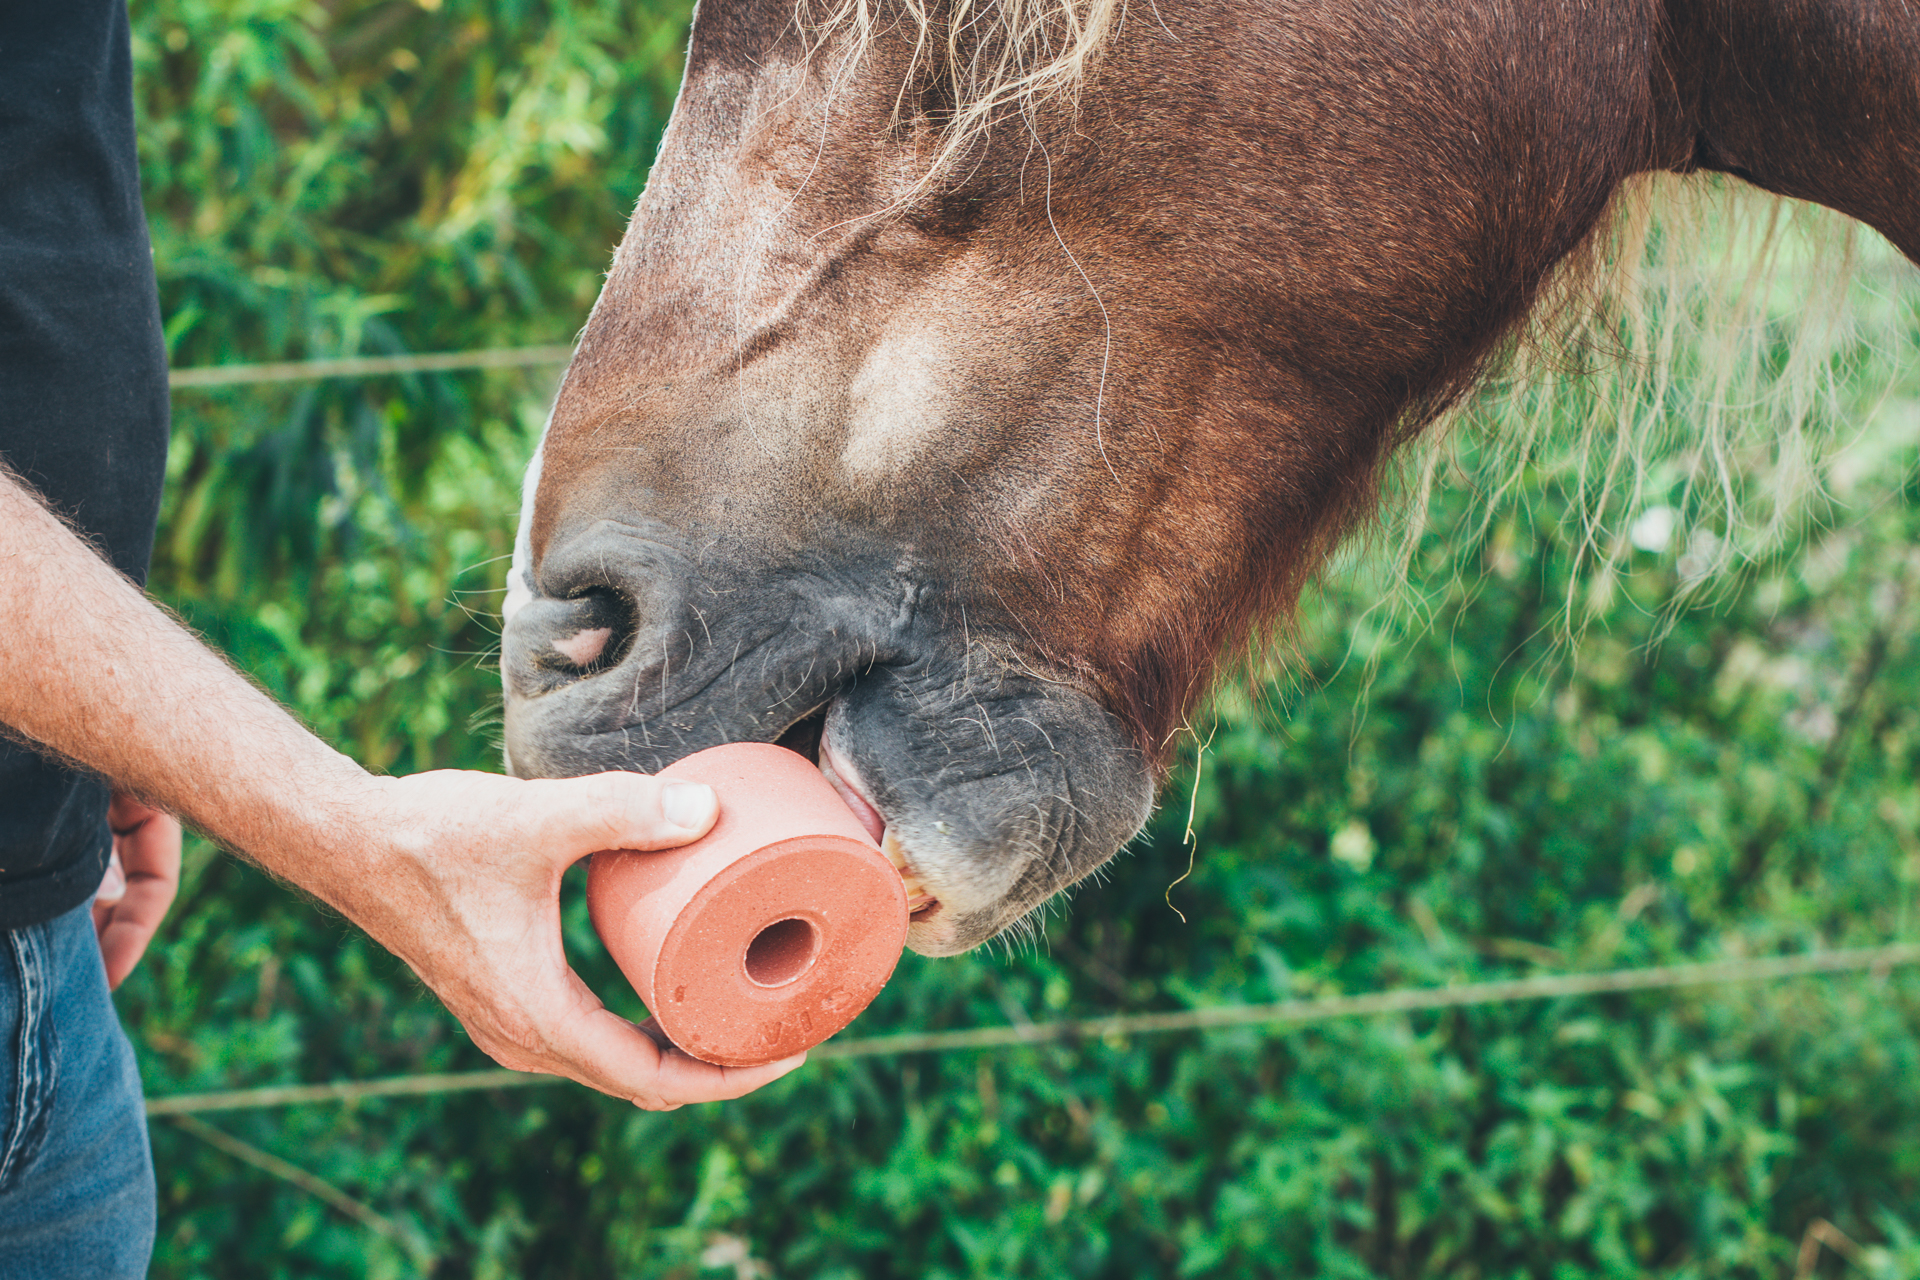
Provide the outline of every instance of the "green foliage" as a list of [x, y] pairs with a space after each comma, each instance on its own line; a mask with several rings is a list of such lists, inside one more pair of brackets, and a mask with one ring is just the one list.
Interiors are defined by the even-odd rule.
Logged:
[[[560, 342], [582, 321], [655, 149], [676, 87], [689, 6], [582, 3], [415, 4], [406, 0], [321, 6], [296, 0], [195, 0], [135, 15], [143, 167], [173, 363], [183, 365]], [[485, 760], [492, 749], [466, 732], [472, 679], [461, 670], [493, 645], [486, 621], [461, 605], [500, 578], [491, 561], [508, 550], [520, 474], [555, 372], [329, 382], [182, 395], [155, 578], [189, 618], [324, 731], [376, 767], [412, 769]]]
[[[1838, 1228], [1816, 1274], [1920, 1275], [1920, 973], [1904, 972], [1008, 1051], [815, 1065], [745, 1101], [652, 1116], [568, 1086], [223, 1115], [211, 1122], [328, 1180], [398, 1225], [401, 1244], [170, 1125], [154, 1124], [162, 1210], [158, 1276], [330, 1276], [439, 1276], [1785, 1276], [1816, 1219]], [[1537, 474], [1486, 524], [1447, 489], [1413, 558], [1421, 607], [1396, 618], [1376, 607], [1384, 578], [1363, 555], [1311, 599], [1290, 678], [1253, 673], [1218, 696], [1152, 830], [1021, 950], [930, 962], [912, 956], [854, 1033], [983, 1025], [1915, 938], [1920, 876], [1920, 486], [1914, 482], [1918, 378], [1885, 401], [1840, 397], [1862, 434], [1832, 477], [1841, 506], [1724, 588], [1713, 611], [1666, 611], [1696, 584], [1697, 539], [1632, 553], [1577, 649], [1549, 638], [1584, 553], [1571, 495]], [[581, 320], [670, 102], [686, 11], [675, 6], [197, 1], [137, 16], [150, 205], [178, 364], [556, 340]], [[325, 734], [375, 767], [493, 766], [490, 597], [546, 385], [515, 374], [182, 395], [155, 587]], [[487, 1065], [398, 961], [249, 868], [198, 846], [168, 931], [120, 997], [152, 1094]], [[566, 906], [570, 948], [591, 985], [628, 1012], [634, 1001], [593, 938], [574, 883]]]

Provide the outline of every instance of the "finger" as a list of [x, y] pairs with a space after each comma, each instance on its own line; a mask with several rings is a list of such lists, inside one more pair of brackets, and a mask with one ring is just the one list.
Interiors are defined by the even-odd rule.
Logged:
[[173, 898], [174, 884], [155, 877], [142, 877], [129, 883], [124, 898], [95, 913], [96, 928], [110, 989], [116, 988], [136, 967], [156, 932]]
[[153, 926], [120, 918], [120, 908], [113, 908], [112, 914], [99, 934], [99, 944], [110, 990], [118, 987], [138, 964], [154, 933]]
[[662, 1109], [687, 1103], [716, 1101], [739, 1097], [787, 1073], [804, 1062], [804, 1054], [760, 1067], [726, 1068], [702, 1062], [669, 1045], [663, 1047], [641, 1027], [607, 1010], [580, 984], [583, 1003], [548, 1036], [545, 1045], [551, 1065], [543, 1067], [648, 1109]]
[[108, 812], [108, 824], [116, 836], [129, 834], [149, 818], [166, 815], [129, 793], [117, 789], [112, 792]]
[[96, 905], [109, 906], [121, 900], [127, 889], [127, 880], [119, 853], [117, 849], [110, 854], [108, 863], [95, 896]]
[[747, 1067], [720, 1067], [700, 1061], [676, 1048], [663, 1055], [657, 1079], [659, 1095], [675, 1103], [716, 1101], [738, 1098], [788, 1074], [804, 1064], [807, 1056], [804, 1052], [775, 1062]]
[[121, 900], [111, 906], [110, 926], [128, 926], [141, 929], [150, 934], [156, 930], [166, 914], [174, 898], [175, 888], [174, 883], [155, 877], [136, 877]]
[[115, 906], [124, 897], [126, 890], [126, 880], [117, 851], [110, 853], [108, 864], [91, 906], [91, 918], [98, 938], [103, 940]]
[[182, 843], [179, 823], [171, 817], [123, 796], [115, 796], [112, 816], [118, 819], [110, 871], [120, 869], [120, 897], [106, 904], [104, 911], [96, 902], [95, 923], [110, 989], [116, 989], [137, 966], [174, 899], [178, 884]]
[[149, 935], [156, 929], [174, 900], [178, 888], [182, 839], [178, 822], [168, 815], [155, 813], [142, 822], [136, 831], [116, 839], [115, 861], [124, 869], [124, 891], [113, 912], [113, 921], [145, 929]]
[[[730, 1087], [737, 1084], [743, 1092], [750, 1091], [781, 1076], [803, 1064], [808, 1056], [803, 1053], [755, 1068], [720, 1068], [729, 1074]], [[682, 1061], [704, 1067], [708, 1065], [679, 1049], [671, 1040], [656, 1018], [651, 1016], [636, 1025], [661, 1051], [663, 1060], [661, 1070], [664, 1078], [679, 1070]], [[764, 1070], [773, 1072], [764, 1079], [745, 1079], [742, 1073], [749, 1071], [759, 1072]], [[741, 1096], [737, 1093], [729, 1096]]]
[[612, 772], [580, 778], [531, 781], [521, 791], [519, 818], [528, 825], [529, 843], [564, 867], [596, 851], [610, 849], [651, 850], [679, 846], [705, 835], [718, 817], [718, 801], [711, 787], [702, 784], [625, 772]]
[[124, 829], [115, 835], [115, 855], [130, 882], [158, 878], [177, 885], [181, 863], [183, 839], [180, 823], [170, 815], [154, 811], [129, 830]]
[[571, 1040], [572, 1058], [590, 1076], [584, 1082], [647, 1109], [665, 1109], [685, 1104], [736, 1099], [784, 1075], [805, 1063], [805, 1054], [754, 1067], [723, 1067], [697, 1060], [676, 1047], [661, 1048], [636, 1025], [603, 1008], [582, 1019]]
[[104, 926], [97, 924], [102, 955], [107, 968], [110, 988], [116, 988], [137, 966], [173, 901], [176, 886], [173, 880], [154, 875], [136, 873], [131, 877], [123, 899], [107, 908]]

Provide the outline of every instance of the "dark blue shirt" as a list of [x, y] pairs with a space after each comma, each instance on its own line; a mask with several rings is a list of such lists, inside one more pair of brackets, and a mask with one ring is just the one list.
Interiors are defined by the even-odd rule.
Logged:
[[[0, 457], [132, 579], [143, 582], [152, 545], [169, 432], [166, 363], [151, 250], [140, 197], [132, 92], [129, 20], [124, 0], [0, 0]], [[0, 741], [0, 929], [48, 920], [82, 903], [99, 882], [110, 846], [105, 820], [108, 791], [103, 780], [62, 767], [25, 746]], [[36, 660], [14, 638], [0, 633], [0, 679], [32, 681]]]

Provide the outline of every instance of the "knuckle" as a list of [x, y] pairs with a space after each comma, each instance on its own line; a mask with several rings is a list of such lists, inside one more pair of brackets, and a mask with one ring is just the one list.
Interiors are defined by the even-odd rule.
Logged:
[[532, 1024], [518, 1023], [510, 1026], [499, 1027], [474, 1035], [475, 1043], [501, 1066], [517, 1071], [539, 1071], [551, 1057], [550, 1046], [546, 1038]]
[[580, 836], [608, 847], [617, 847], [635, 825], [635, 817], [643, 811], [642, 796], [635, 791], [635, 783], [645, 781], [635, 774], [606, 773], [575, 779], [541, 780], [538, 809], [542, 817], [549, 817], [556, 811], [564, 813]]

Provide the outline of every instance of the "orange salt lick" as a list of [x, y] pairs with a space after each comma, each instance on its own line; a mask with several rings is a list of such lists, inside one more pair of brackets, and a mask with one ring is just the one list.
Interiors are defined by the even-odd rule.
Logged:
[[669, 777], [710, 784], [719, 796], [720, 818], [705, 838], [678, 849], [645, 853], [610, 851], [594, 855], [586, 887], [593, 926], [668, 1038], [692, 1056], [720, 1065], [745, 1066], [776, 1060], [816, 1045], [842, 1029], [869, 1004], [892, 975], [908, 928], [907, 897], [899, 874], [818, 770], [801, 755], [770, 744], [736, 743], [698, 752], [664, 771]]

